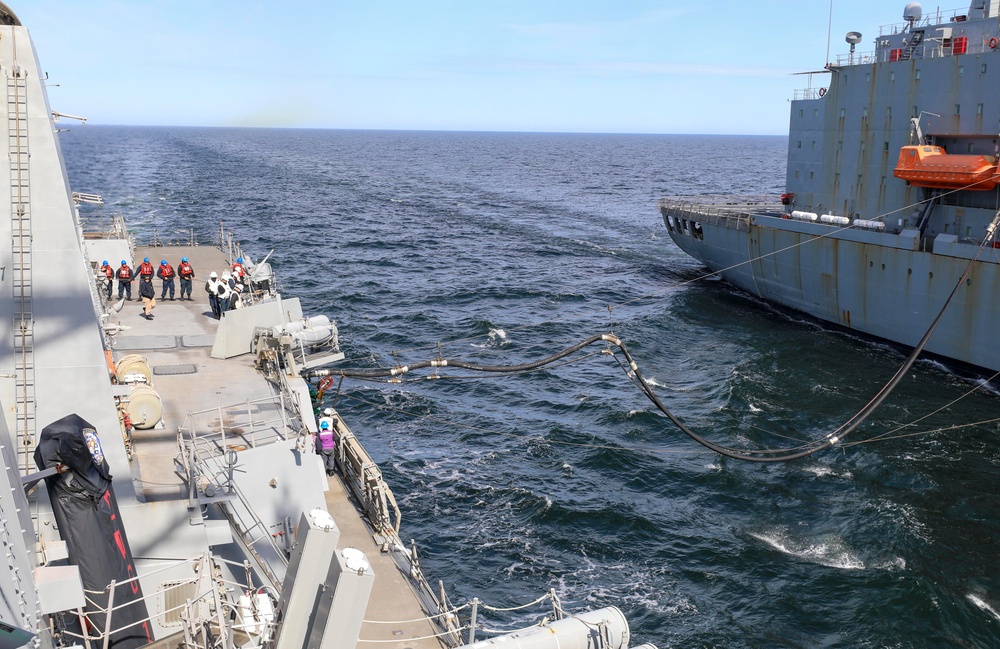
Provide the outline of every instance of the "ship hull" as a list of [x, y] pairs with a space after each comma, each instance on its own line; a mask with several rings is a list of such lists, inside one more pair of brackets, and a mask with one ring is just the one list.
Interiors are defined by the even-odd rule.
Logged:
[[[940, 235], [930, 250], [921, 250], [921, 239], [917, 230], [895, 234], [836, 228], [820, 224], [791, 221], [777, 214], [751, 213], [740, 217], [683, 219], [679, 211], [660, 207], [671, 237], [679, 247], [730, 283], [762, 299], [835, 324], [908, 347], [915, 346], [944, 305], [953, 288], [959, 282], [977, 248], [959, 243], [952, 237]], [[974, 264], [925, 349], [930, 354], [977, 367], [1000, 372], [1000, 350], [994, 342], [994, 333], [1000, 330], [1000, 314], [994, 288], [1000, 285], [1000, 251], [987, 247]]]

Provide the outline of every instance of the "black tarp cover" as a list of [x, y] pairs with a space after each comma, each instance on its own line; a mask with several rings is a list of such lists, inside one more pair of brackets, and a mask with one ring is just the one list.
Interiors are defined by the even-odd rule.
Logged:
[[112, 479], [95, 427], [75, 413], [47, 425], [42, 431], [33, 457], [40, 470], [64, 464], [69, 470], [45, 479], [58, 528], [68, 547], [69, 562], [78, 566], [88, 601], [86, 611], [93, 631], [104, 631], [110, 583], [116, 580], [111, 627], [122, 630], [112, 634], [110, 645], [118, 649], [131, 649], [152, 642], [152, 636], [139, 582], [122, 583], [136, 576], [134, 563], [111, 484]]

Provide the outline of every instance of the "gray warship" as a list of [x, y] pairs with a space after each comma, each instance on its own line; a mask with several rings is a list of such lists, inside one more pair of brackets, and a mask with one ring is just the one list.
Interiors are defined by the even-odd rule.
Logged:
[[[432, 587], [422, 571], [416, 545], [400, 539], [402, 514], [378, 467], [338, 411], [323, 408], [322, 392], [333, 380], [322, 369], [342, 358], [335, 323], [323, 315], [305, 317], [299, 299], [283, 297], [268, 257], [256, 264], [222, 226], [217, 241], [138, 245], [122, 215], [104, 215], [101, 196], [71, 191], [63, 163], [56, 121], [72, 119], [50, 108], [43, 74], [28, 33], [12, 10], [0, 2], [0, 70], [6, 90], [0, 113], [8, 134], [4, 149], [9, 182], [0, 183], [0, 312], [0, 401], [5, 407], [0, 422], [0, 532], [6, 568], [0, 571], [0, 647], [306, 648], [512, 646], [626, 649], [631, 641], [626, 619], [615, 606], [577, 614], [565, 612], [554, 589], [533, 600], [539, 623], [491, 638], [482, 628], [482, 617], [503, 614], [485, 598], [458, 604], [449, 601], [444, 584]], [[195, 270], [193, 299], [163, 299], [147, 320], [136, 301], [117, 297], [123, 283], [107, 280], [101, 262], [134, 267], [145, 257], [157, 261], [188, 259]], [[234, 308], [215, 320], [206, 308], [205, 278], [240, 261], [248, 273]], [[313, 438], [325, 422], [335, 433], [334, 469], [325, 467]]]
[[[1000, 205], [997, 165], [1000, 141], [1000, 0], [973, 0], [967, 9], [926, 14], [918, 1], [905, 5], [902, 23], [880, 28], [872, 51], [856, 51], [863, 34], [849, 31], [845, 39], [850, 51], [818, 71], [804, 73], [810, 87], [795, 92], [791, 106], [785, 193], [778, 197], [703, 196], [662, 198], [658, 206], [672, 240], [683, 250], [735, 286], [765, 300], [856, 331], [914, 348], [940, 312], [942, 316], [924, 351], [957, 363], [1000, 372], [1000, 347], [993, 343], [993, 334], [1000, 329], [1000, 307], [994, 298], [1000, 289], [1000, 243], [996, 231]], [[951, 304], [941, 312], [956, 286]]]

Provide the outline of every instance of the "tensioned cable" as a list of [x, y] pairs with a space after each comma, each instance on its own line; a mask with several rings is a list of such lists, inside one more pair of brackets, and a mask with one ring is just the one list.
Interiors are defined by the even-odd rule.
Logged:
[[335, 376], [366, 379], [382, 377], [396, 377], [418, 369], [453, 367], [489, 373], [509, 373], [533, 370], [566, 357], [594, 343], [604, 342], [619, 348], [626, 359], [628, 368], [643, 393], [677, 428], [701, 445], [726, 457], [753, 462], [783, 462], [802, 458], [835, 445], [856, 430], [890, 395], [910, 370], [930, 339], [951, 302], [969, 275], [976, 261], [1000, 222], [999, 211], [988, 228], [986, 236], [925, 333], [898, 370], [867, 404], [847, 421], [832, 432], [798, 446], [770, 449], [738, 449], [713, 442], [693, 431], [669, 410], [642, 375], [641, 370], [622, 341], [612, 334], [596, 335], [541, 360], [515, 365], [486, 365], [458, 360], [438, 359], [389, 368], [363, 369], [318, 370], [308, 373], [312, 377]]
[[[696, 277], [682, 281], [659, 290], [618, 303], [609, 307], [597, 308], [574, 315], [574, 319], [596, 314], [611, 308], [625, 307], [692, 284], [714, 277], [720, 277], [725, 273], [747, 265], [812, 243], [835, 235], [846, 230], [851, 230], [851, 225], [840, 227], [834, 227], [827, 232], [810, 236], [810, 238], [734, 264], [717, 270], [701, 274]], [[943, 192], [933, 197], [921, 200], [875, 216], [871, 220], [880, 221], [894, 214], [913, 209], [926, 203], [966, 189], [980, 183], [973, 183], [966, 186]], [[445, 345], [450, 345], [481, 339], [480, 335], [452, 339], [434, 344], [414, 347], [403, 350], [394, 350], [394, 353], [409, 353], [439, 348]], [[568, 321], [570, 317], [555, 319], [548, 319], [522, 325], [505, 327], [505, 330], [516, 331], [528, 328], [534, 328], [544, 324]], [[373, 357], [370, 353], [362, 356], [344, 359], [346, 363]]]
[[912, 421], [880, 434], [864, 440], [860, 440], [845, 444], [842, 446], [848, 446], [877, 441], [884, 439], [896, 439], [901, 436], [894, 436], [897, 432], [914, 425], [928, 418], [949, 408], [982, 388], [986, 384], [1000, 376], [1000, 372], [996, 372], [982, 383], [978, 384], [974, 387], [948, 403]]
[[[953, 405], [974, 391], [970, 391], [945, 406], [902, 426], [874, 437], [841, 444], [841, 447], [855, 446], [880, 441], [886, 441], [933, 434], [1000, 422], [1000, 417], [962, 424], [958, 424], [897, 435], [890, 435]], [[423, 421], [431, 422], [479, 432], [520, 439], [541, 438], [524, 434], [512, 433], [492, 428], [488, 428], [419, 413], [386, 404], [373, 401], [355, 395], [351, 397], [353, 401], [379, 409], [401, 414]], [[668, 454], [673, 455], [697, 455], [707, 451], [680, 450], [604, 444], [598, 444], [546, 439], [547, 444], [601, 450], [612, 450], [617, 451], [625, 449], [635, 452], [640, 452], [652, 455]], [[796, 441], [803, 441], [758, 427], [754, 427], [770, 435]]]
[[[543, 438], [539, 436], [532, 436], [493, 429], [422, 414], [396, 407], [378, 403], [353, 395], [352, 399], [363, 404], [376, 408], [409, 416], [419, 420], [442, 424], [468, 430], [519, 439]], [[626, 447], [621, 445], [584, 443], [550, 439], [545, 439], [546, 444], [601, 450], [620, 451], [624, 449], [651, 454], [692, 455], [706, 453], [702, 450], [686, 450], [658, 449], [635, 447]]]

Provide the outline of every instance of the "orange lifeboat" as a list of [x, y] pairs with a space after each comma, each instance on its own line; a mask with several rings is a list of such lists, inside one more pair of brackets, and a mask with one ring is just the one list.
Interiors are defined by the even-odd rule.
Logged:
[[977, 191], [993, 190], [1000, 182], [997, 166], [997, 160], [994, 156], [974, 155], [959, 155], [947, 154], [941, 146], [920, 145], [902, 147], [894, 173], [895, 177], [908, 181], [911, 185], [930, 188], [953, 189], [965, 189]]

